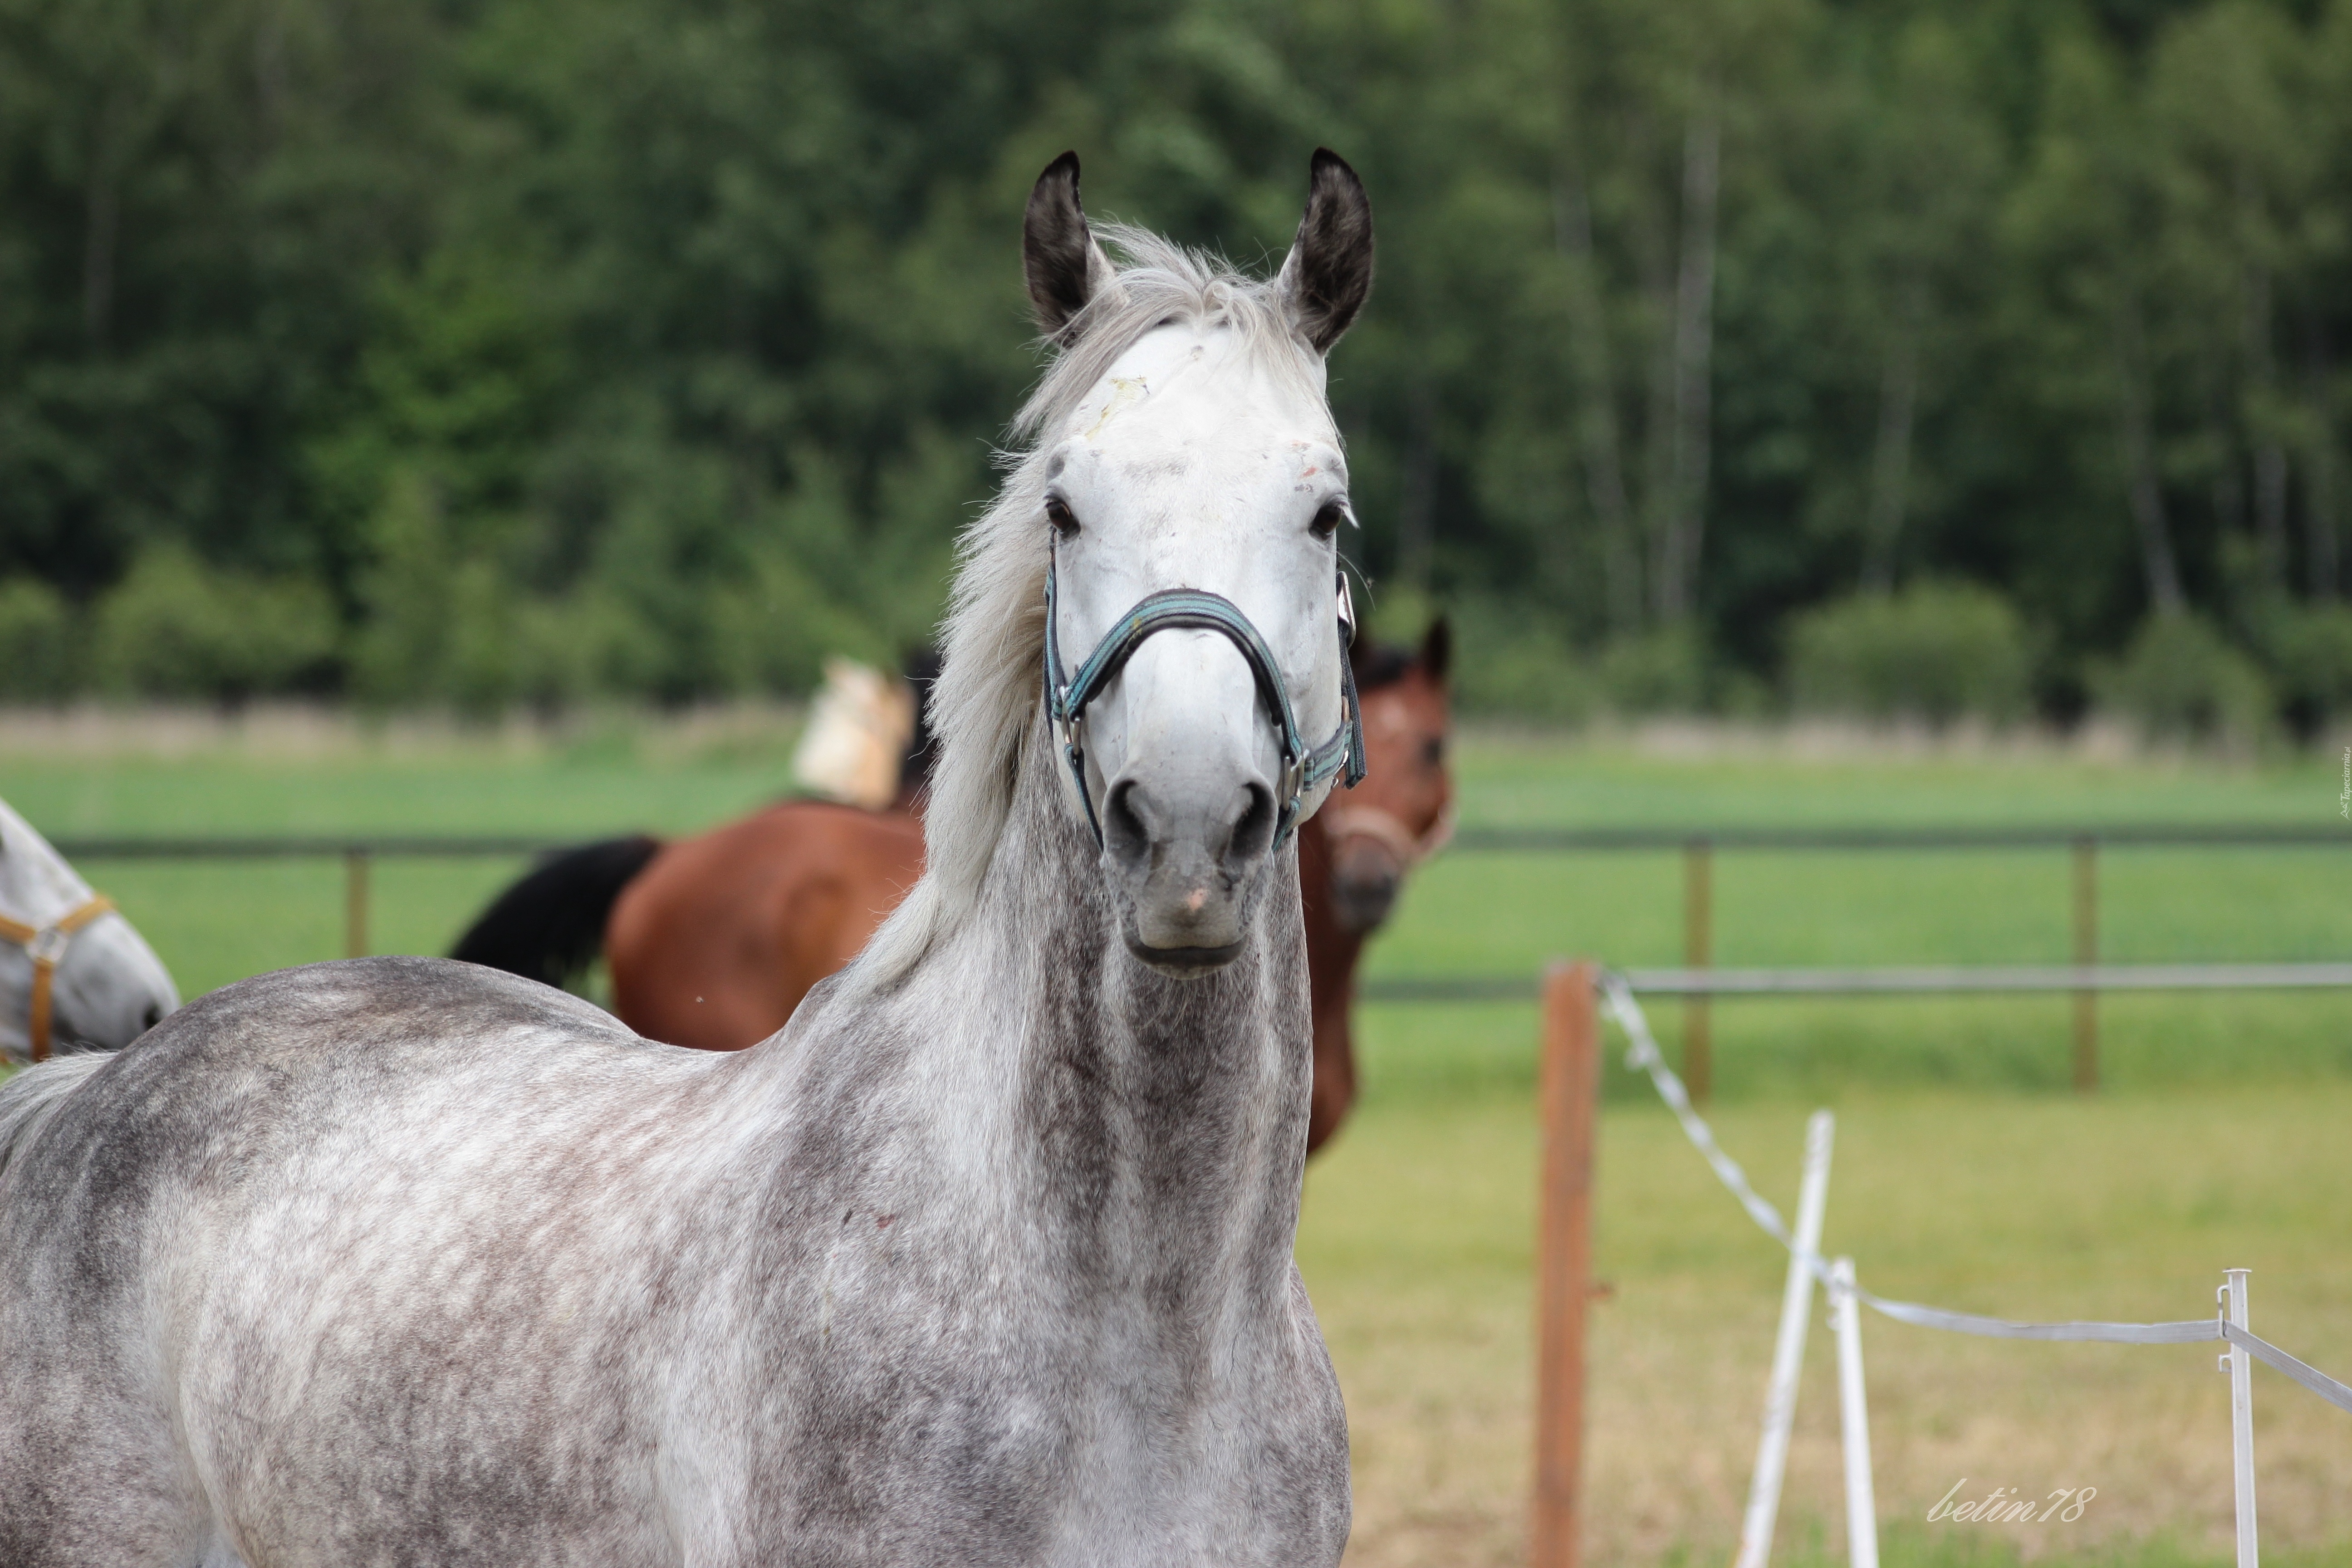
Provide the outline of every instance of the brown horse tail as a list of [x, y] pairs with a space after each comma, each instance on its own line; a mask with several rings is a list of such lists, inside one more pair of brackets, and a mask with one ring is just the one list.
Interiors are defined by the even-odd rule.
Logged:
[[659, 839], [640, 835], [598, 842], [551, 854], [496, 899], [459, 940], [450, 956], [560, 987], [586, 971], [602, 951], [606, 922], [616, 899], [662, 847]]

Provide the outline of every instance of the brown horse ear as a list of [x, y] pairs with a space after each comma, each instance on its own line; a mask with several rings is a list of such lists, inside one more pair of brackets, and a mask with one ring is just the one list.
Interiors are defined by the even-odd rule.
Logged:
[[1347, 163], [1328, 149], [1318, 148], [1311, 161], [1308, 201], [1292, 248], [1279, 274], [1279, 282], [1295, 326], [1318, 353], [1327, 353], [1353, 321], [1369, 296], [1373, 275], [1373, 232], [1370, 205], [1360, 179]]
[[1095, 297], [1116, 286], [1116, 271], [1091, 235], [1079, 197], [1079, 159], [1074, 151], [1062, 153], [1042, 173], [1028, 199], [1024, 224], [1024, 266], [1027, 289], [1040, 330], [1049, 338], [1066, 347], [1072, 322]]
[[1451, 662], [1452, 641], [1449, 622], [1445, 616], [1440, 616], [1432, 622], [1427, 629], [1417, 660], [1433, 681], [1443, 684], [1446, 679]]

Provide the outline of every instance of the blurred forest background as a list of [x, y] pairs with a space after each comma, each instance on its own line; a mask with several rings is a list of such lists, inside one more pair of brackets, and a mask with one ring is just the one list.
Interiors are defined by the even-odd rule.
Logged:
[[805, 690], [828, 649], [889, 660], [929, 631], [959, 526], [991, 486], [990, 445], [1038, 368], [1019, 282], [1019, 212], [1036, 171], [1066, 146], [1083, 152], [1088, 205], [1263, 266], [1287, 245], [1318, 142], [1348, 155], [1373, 194], [1381, 243], [1374, 303], [1332, 367], [1365, 532], [1349, 545], [1391, 627], [1452, 608], [1471, 703], [1570, 721], [1601, 710], [2058, 721], [2106, 708], [2162, 731], [2261, 740], [2352, 720], [2352, 611], [2342, 606], [2352, 470], [2352, 0], [0, 0], [0, 700], [131, 695], [233, 702], [275, 692], [467, 710]]

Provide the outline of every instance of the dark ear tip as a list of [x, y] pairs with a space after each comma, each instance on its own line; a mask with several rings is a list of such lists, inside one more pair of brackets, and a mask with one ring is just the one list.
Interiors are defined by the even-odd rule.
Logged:
[[1348, 162], [1328, 149], [1318, 147], [1310, 162], [1310, 187], [1321, 190], [1335, 185], [1360, 203], [1368, 202], [1361, 180]]
[[1448, 618], [1442, 613], [1432, 621], [1424, 635], [1421, 658], [1424, 667], [1434, 679], [1444, 680], [1450, 666], [1452, 636]]
[[1041, 173], [1033, 189], [1031, 203], [1033, 208], [1038, 201], [1055, 201], [1065, 191], [1075, 204], [1079, 185], [1080, 163], [1077, 153], [1073, 150], [1065, 152], [1051, 162]]

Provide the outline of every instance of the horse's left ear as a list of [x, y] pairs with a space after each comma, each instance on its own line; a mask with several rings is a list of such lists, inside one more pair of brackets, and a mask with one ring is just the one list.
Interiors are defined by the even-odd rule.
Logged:
[[1066, 348], [1074, 321], [1094, 298], [1117, 289], [1116, 270], [1091, 235], [1079, 198], [1079, 159], [1075, 152], [1066, 152], [1045, 169], [1033, 189], [1024, 212], [1024, 276], [1036, 321], [1045, 335]]
[[1327, 353], [1354, 321], [1370, 294], [1373, 271], [1373, 230], [1370, 206], [1360, 179], [1347, 163], [1330, 151], [1318, 148], [1311, 160], [1309, 197], [1294, 245], [1281, 269], [1278, 280], [1296, 328], [1319, 353]]
[[1427, 629], [1417, 660], [1432, 679], [1442, 684], [1445, 679], [1450, 667], [1452, 640], [1448, 620], [1443, 615], [1433, 619]]

